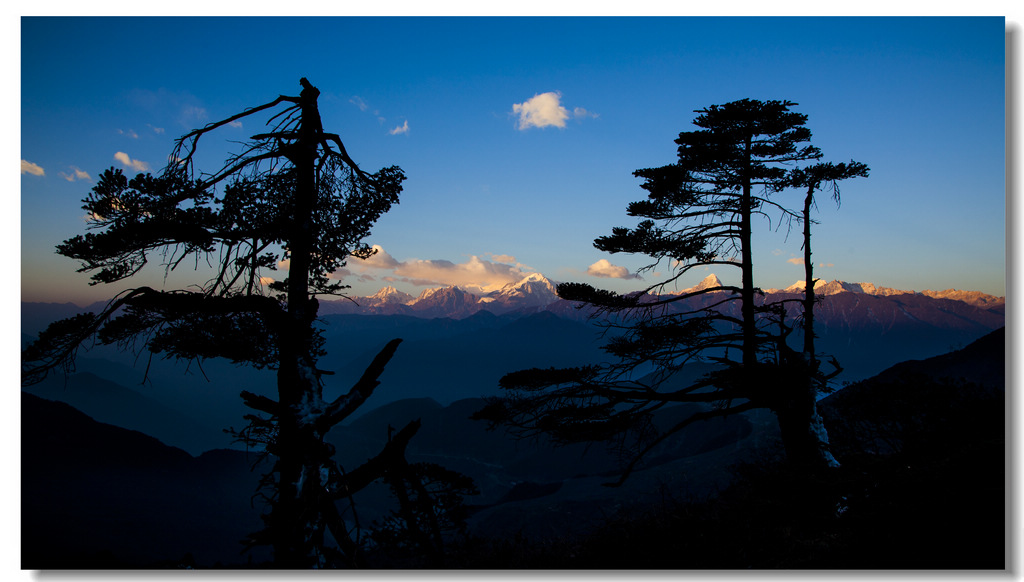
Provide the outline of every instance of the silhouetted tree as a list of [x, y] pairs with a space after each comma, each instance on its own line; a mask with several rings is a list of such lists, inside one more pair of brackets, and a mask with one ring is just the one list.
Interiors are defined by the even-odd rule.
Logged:
[[[267, 475], [269, 511], [264, 517], [267, 529], [254, 535], [249, 542], [271, 544], [277, 567], [301, 568], [327, 565], [333, 554], [343, 564], [358, 565], [362, 557], [335, 505], [382, 476], [396, 463], [404, 464], [404, 448], [420, 424], [413, 422], [400, 431], [379, 456], [344, 474], [331, 458], [334, 452], [323, 436], [370, 397], [401, 339], [389, 342], [348, 392], [331, 401], [323, 399], [324, 376], [332, 373], [317, 367], [325, 343], [314, 323], [318, 309], [317, 295], [340, 294], [345, 287], [328, 277], [352, 256], [367, 258], [375, 252], [363, 242], [374, 222], [398, 200], [405, 176], [395, 165], [367, 174], [351, 159], [338, 135], [324, 132], [318, 109], [319, 91], [303, 77], [299, 96], [285, 96], [193, 131], [178, 139], [169, 166], [158, 176], [140, 174], [131, 180], [113, 168], [103, 173], [82, 206], [90, 214], [90, 231], [59, 244], [58, 253], [81, 262], [80, 271], [91, 272], [92, 284], [119, 282], [140, 272], [154, 254], [162, 257], [167, 272], [189, 262], [213, 264], [213, 278], [191, 288], [165, 291], [142, 286], [122, 292], [99, 314], [88, 313], [52, 324], [23, 354], [23, 382], [37, 382], [56, 366], [71, 370], [78, 346], [94, 335], [101, 344], [142, 345], [151, 352], [184, 359], [223, 357], [234, 362], [277, 369], [277, 399], [242, 391], [245, 404], [256, 411], [238, 437], [261, 444], [275, 460], [271, 474]], [[213, 174], [199, 174], [192, 168], [199, 141], [214, 130], [260, 112], [277, 108], [267, 123], [271, 131], [257, 135]], [[289, 263], [285, 281], [269, 282], [263, 277], [283, 260]], [[327, 552], [328, 534], [337, 542], [341, 556]]]
[[376, 524], [369, 536], [377, 553], [384, 557], [389, 565], [400, 567], [424, 566], [434, 568], [446, 567], [445, 546], [450, 537], [466, 533], [466, 520], [469, 514], [464, 502], [465, 495], [477, 495], [479, 491], [471, 478], [432, 463], [415, 463], [399, 462], [392, 466], [384, 477], [398, 503], [398, 508]]
[[[811, 210], [815, 203], [814, 196], [817, 191], [831, 190], [834, 201], [839, 205], [840, 199], [839, 181], [855, 177], [867, 177], [869, 168], [863, 163], [852, 161], [848, 163], [818, 162], [805, 167], [790, 170], [788, 178], [791, 187], [806, 188], [801, 219], [803, 226], [803, 256], [805, 273], [804, 296], [802, 303], [803, 359], [808, 372], [804, 374], [805, 390], [792, 396], [791, 414], [800, 415], [801, 419], [793, 423], [793, 427], [803, 425], [803, 416], [812, 433], [822, 435], [819, 439], [826, 439], [824, 423], [817, 409], [816, 402], [819, 395], [828, 390], [827, 382], [842, 370], [836, 359], [832, 359], [833, 371], [826, 375], [820, 372], [820, 361], [815, 347], [814, 310], [817, 299], [814, 288], [817, 282], [813, 274], [813, 262], [811, 258]], [[805, 448], [802, 453], [812, 458], [806, 462], [813, 463], [818, 451]]]
[[855, 177], [867, 177], [869, 169], [864, 163], [852, 161], [848, 164], [844, 163], [834, 164], [830, 162], [813, 164], [803, 168], [793, 169], [789, 175], [790, 185], [799, 188], [806, 188], [802, 213], [805, 280], [805, 293], [802, 325], [804, 340], [803, 349], [806, 359], [810, 362], [813, 369], [817, 369], [817, 357], [815, 351], [814, 317], [813, 313], [816, 300], [814, 287], [817, 281], [813, 275], [813, 262], [811, 258], [811, 210], [815, 203], [814, 194], [818, 191], [831, 190], [833, 199], [838, 205], [840, 201], [839, 181]]
[[[616, 332], [604, 349], [616, 359], [612, 363], [578, 368], [518, 371], [505, 375], [499, 382], [508, 395], [493, 399], [476, 417], [509, 426], [521, 435], [545, 432], [562, 442], [616, 439], [632, 456], [618, 483], [622, 482], [645, 454], [694, 422], [763, 407], [776, 412], [788, 456], [795, 463], [810, 466], [834, 465], [822, 426], [812, 426], [804, 396], [813, 376], [815, 388], [824, 386], [827, 379], [786, 343], [790, 330], [783, 304], [764, 305], [754, 281], [751, 238], [754, 217], [794, 221], [802, 216], [771, 200], [772, 195], [799, 183], [789, 174], [798, 163], [820, 159], [820, 149], [807, 144], [812, 134], [805, 126], [807, 116], [790, 110], [794, 102], [743, 100], [698, 110], [694, 130], [679, 133], [677, 163], [634, 172], [649, 196], [628, 205], [627, 214], [644, 219], [634, 228], [620, 227], [594, 241], [595, 248], [608, 252], [645, 254], [654, 260], [641, 270], [650, 270], [667, 261], [671, 276], [639, 292], [622, 295], [579, 283], [563, 283], [557, 289], [559, 296], [596, 310]], [[720, 265], [740, 269], [741, 287], [714, 285], [675, 295], [655, 293], [695, 268]], [[709, 406], [664, 431], [655, 431], [651, 414], [665, 405], [683, 402], [703, 403]], [[719, 364], [718, 370], [682, 384], [673, 378], [689, 364], [700, 361]]]

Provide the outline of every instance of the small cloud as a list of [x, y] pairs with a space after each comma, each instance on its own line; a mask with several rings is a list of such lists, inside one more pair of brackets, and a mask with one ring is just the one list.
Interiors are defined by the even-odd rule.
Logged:
[[819, 263], [819, 265], [817, 266], [824, 268], [829, 268], [834, 267], [834, 264], [832, 263]]
[[240, 129], [243, 127], [243, 123], [239, 120], [235, 120], [228, 123], [229, 126], [233, 128]]
[[354, 96], [349, 99], [349, 102], [355, 105], [362, 111], [368, 111], [369, 107], [361, 97]]
[[804, 265], [805, 263], [804, 259], [799, 257], [793, 257], [789, 259], [788, 258], [787, 262], [792, 264], [799, 265]]
[[389, 131], [389, 135], [394, 135], [405, 134], [409, 132], [409, 125], [407, 120], [405, 120], [404, 124], [393, 129]]
[[138, 139], [138, 134], [133, 130], [126, 130], [128, 131], [118, 129], [118, 133], [121, 135], [125, 135], [130, 138], [134, 139]]
[[598, 114], [590, 112], [585, 109], [581, 107], [575, 107], [573, 110], [573, 117], [577, 119], [588, 118], [597, 118]]
[[260, 285], [270, 285], [271, 283], [275, 282], [275, 278], [265, 276], [261, 276], [259, 280]]
[[784, 252], [784, 251], [780, 249], [776, 248], [778, 249], [775, 249], [770, 253], [774, 256], [779, 256], [785, 253]]
[[513, 104], [513, 114], [518, 115], [517, 129], [523, 130], [533, 127], [541, 128], [549, 126], [564, 128], [566, 121], [569, 117], [569, 111], [560, 104], [561, 93], [555, 92], [547, 92], [541, 94], [537, 94], [532, 98], [522, 103]]
[[25, 160], [21, 160], [21, 174], [26, 174], [26, 173], [37, 176], [44, 176], [45, 172], [43, 168], [36, 164], [29, 162]]
[[149, 169], [149, 164], [145, 162], [131, 159], [125, 152], [117, 152], [114, 156], [115, 159], [128, 168], [141, 172], [148, 171]]
[[629, 279], [633, 278], [640, 279], [639, 274], [631, 274], [627, 268], [611, 264], [607, 259], [601, 259], [588, 267], [587, 274], [597, 277], [606, 278], [612, 278]]
[[59, 175], [66, 180], [70, 182], [73, 182], [77, 180], [91, 180], [91, 176], [86, 172], [76, 167], [70, 166], [71, 173], [59, 172]]
[[489, 253], [485, 253], [494, 261], [500, 263], [512, 264], [516, 264], [516, 257], [509, 255], [502, 255]]
[[155, 133], [159, 135], [161, 135], [165, 133], [165, 132], [164, 128], [160, 127], [156, 127], [150, 124], [146, 125]]
[[199, 123], [204, 122], [208, 119], [208, 114], [205, 108], [193, 105], [186, 105], [181, 108], [180, 121], [183, 125], [191, 127]]

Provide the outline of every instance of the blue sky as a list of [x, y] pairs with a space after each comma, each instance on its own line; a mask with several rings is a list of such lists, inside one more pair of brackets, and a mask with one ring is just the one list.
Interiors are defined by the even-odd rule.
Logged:
[[[645, 257], [603, 254], [592, 247], [593, 238], [636, 222], [624, 213], [628, 202], [644, 197], [633, 170], [672, 163], [678, 132], [692, 129], [693, 110], [742, 98], [795, 100], [826, 160], [866, 162], [872, 176], [843, 183], [841, 208], [822, 200], [813, 242], [818, 277], [914, 290], [958, 288], [1005, 295], [1004, 63], [1005, 29], [1003, 18], [709, 17], [541, 18], [173, 18], [24, 18], [21, 22], [21, 267], [23, 300], [87, 302], [108, 298], [120, 288], [90, 288], [74, 262], [53, 253], [59, 241], [85, 231], [80, 201], [106, 167], [159, 172], [180, 134], [298, 90], [303, 75], [321, 90], [320, 108], [326, 130], [341, 134], [349, 153], [366, 170], [399, 164], [408, 177], [400, 204], [378, 222], [368, 242], [383, 249], [369, 265], [352, 259], [345, 280], [361, 296], [390, 284], [412, 294], [447, 283], [485, 290], [531, 272], [621, 291], [640, 288], [664, 278], [664, 268], [634, 276]], [[800, 237], [760, 226], [755, 257], [757, 284], [764, 288], [788, 286], [802, 277]], [[213, 171], [235, 142], [263, 130], [248, 120], [206, 144], [204, 168]], [[777, 200], [798, 207], [801, 196], [790, 192]], [[736, 281], [735, 272], [715, 271], [725, 282]], [[684, 284], [696, 284], [705, 273], [692, 273]]]

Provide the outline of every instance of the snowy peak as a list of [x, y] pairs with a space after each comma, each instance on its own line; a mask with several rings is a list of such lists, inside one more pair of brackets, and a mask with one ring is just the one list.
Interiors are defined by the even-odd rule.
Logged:
[[413, 296], [407, 293], [398, 290], [390, 285], [381, 289], [376, 293], [367, 297], [368, 303], [375, 304], [408, 304], [415, 300]]
[[[884, 287], [877, 286], [872, 283], [851, 283], [835, 280], [827, 282], [823, 280], [817, 280], [814, 286], [814, 290], [817, 295], [832, 295], [845, 292], [858, 293], [881, 296], [885, 296], [909, 293], [913, 291], [905, 291]], [[781, 291], [787, 293], [803, 293], [805, 286], [805, 280], [800, 280]]]
[[1005, 304], [1005, 297], [997, 297], [976, 291], [965, 291], [953, 289], [948, 289], [943, 291], [924, 290], [921, 294], [929, 297], [941, 299], [947, 299], [959, 301], [983, 308], [995, 307]]
[[[814, 288], [816, 295], [833, 295], [846, 292], [880, 296], [888, 296], [908, 294], [914, 294], [917, 292], [910, 290], [902, 290], [879, 286], [872, 283], [852, 283], [835, 280], [827, 282], [819, 279], [815, 284]], [[983, 308], [994, 307], [1005, 303], [1005, 298], [992, 296], [976, 291], [964, 291], [952, 289], [937, 291], [926, 290], [919, 294], [938, 299], [949, 299], [959, 301]], [[780, 291], [786, 293], [804, 293], [805, 281], [801, 280]], [[768, 292], [778, 292], [778, 290], [768, 290]]]
[[[485, 309], [496, 315], [536, 313], [545, 309], [567, 317], [578, 316], [556, 294], [556, 283], [539, 273], [531, 273], [518, 280], [481, 296], [456, 286], [440, 287], [425, 289], [416, 297], [391, 286], [384, 287], [372, 295], [360, 298], [356, 302], [326, 301], [321, 303], [321, 313], [403, 314], [429, 318], [439, 317], [464, 318]], [[851, 283], [837, 280], [829, 281], [818, 280], [815, 285], [816, 296], [822, 297], [846, 294], [859, 294], [883, 297], [907, 295], [916, 297], [959, 302], [999, 314], [1005, 310], [1005, 297], [996, 297], [975, 291], [948, 290], [915, 292], [884, 287], [865, 282]], [[676, 296], [697, 293], [725, 285], [715, 274], [710, 274], [694, 286], [674, 293]], [[766, 294], [803, 295], [804, 283], [802, 279], [783, 289], [765, 289]]]
[[517, 282], [507, 284], [499, 290], [490, 294], [484, 298], [488, 302], [508, 305], [513, 303], [518, 307], [533, 307], [547, 305], [557, 300], [556, 287], [554, 283], [539, 273], [533, 273]]
[[719, 278], [714, 274], [710, 274], [695, 286], [672, 293], [676, 295], [683, 295], [690, 294], [709, 289], [723, 286], [723, 284]]
[[686, 292], [693, 292], [702, 291], [710, 288], [721, 287], [722, 283], [718, 277], [714, 274], [711, 274], [706, 277], [697, 285]]
[[423, 290], [418, 297], [409, 304], [414, 311], [423, 312], [428, 312], [433, 316], [463, 316], [479, 302], [478, 297], [456, 286], [450, 286]]
[[415, 300], [415, 303], [420, 303], [426, 301], [441, 301], [450, 300], [454, 298], [459, 298], [464, 299], [468, 297], [476, 299], [476, 296], [456, 286], [452, 286], [433, 288], [423, 290]]

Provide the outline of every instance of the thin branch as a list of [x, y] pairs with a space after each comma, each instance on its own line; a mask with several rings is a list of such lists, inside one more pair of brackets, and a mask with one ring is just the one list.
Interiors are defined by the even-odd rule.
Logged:
[[603, 483], [604, 486], [613, 487], [621, 486], [626, 481], [642, 458], [654, 448], [669, 437], [697, 421], [719, 417], [723, 417], [758, 408], [753, 403], [747, 402], [735, 407], [707, 411], [694, 414], [677, 424], [650, 443], [629, 463], [616, 482]]

